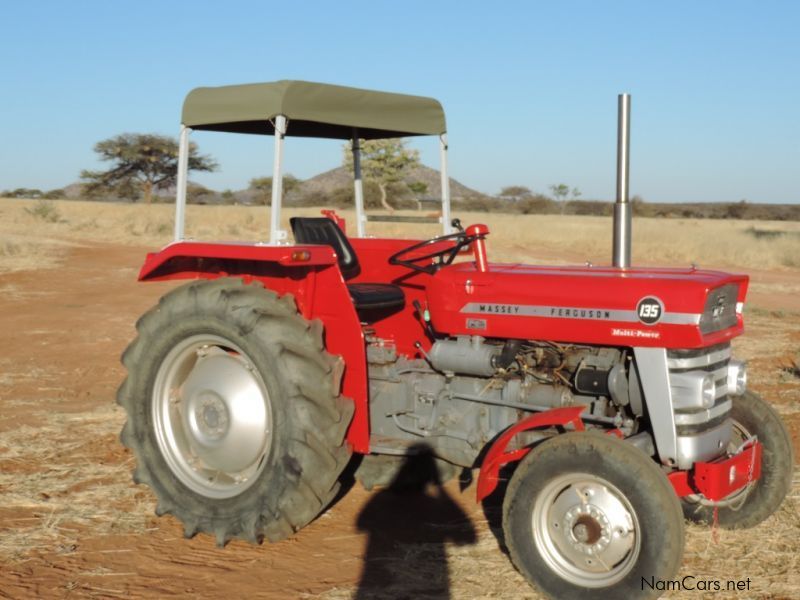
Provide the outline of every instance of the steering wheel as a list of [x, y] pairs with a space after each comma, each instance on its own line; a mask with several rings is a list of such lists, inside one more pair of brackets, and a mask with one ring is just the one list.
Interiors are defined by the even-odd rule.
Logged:
[[[486, 233], [467, 234], [461, 226], [459, 219], [454, 219], [451, 224], [460, 230], [454, 233], [432, 238], [405, 248], [390, 256], [388, 260], [389, 264], [405, 266], [410, 269], [433, 275], [440, 267], [452, 264], [461, 250], [479, 239], [484, 237]], [[403, 257], [418, 250], [450, 240], [456, 240], [454, 245], [409, 258]], [[439, 262], [420, 265], [415, 263], [428, 260], [438, 258]]]

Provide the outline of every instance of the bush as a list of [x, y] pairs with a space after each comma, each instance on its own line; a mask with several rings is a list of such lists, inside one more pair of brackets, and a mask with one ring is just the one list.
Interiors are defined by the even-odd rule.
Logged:
[[41, 190], [34, 188], [18, 188], [13, 190], [7, 190], [3, 191], [1, 195], [4, 197], [15, 198], [38, 199], [42, 197], [43, 193]]
[[582, 200], [573, 200], [566, 203], [565, 214], [577, 215], [600, 216], [611, 216], [613, 213], [613, 205], [609, 202]]
[[47, 192], [42, 195], [42, 199], [61, 199], [65, 198], [65, 191], [60, 188], [58, 189], [54, 189]]
[[25, 207], [25, 212], [40, 220], [52, 223], [63, 222], [60, 213], [57, 208], [52, 202], [43, 199], [36, 202], [33, 207]]
[[524, 214], [555, 214], [560, 212], [560, 208], [557, 202], [546, 196], [539, 194], [528, 198], [522, 199], [512, 205], [512, 211]]

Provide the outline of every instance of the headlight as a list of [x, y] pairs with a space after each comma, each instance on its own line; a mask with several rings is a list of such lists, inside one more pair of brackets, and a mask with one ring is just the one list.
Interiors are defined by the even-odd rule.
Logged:
[[701, 397], [702, 399], [702, 404], [704, 408], [710, 408], [714, 405], [716, 398], [716, 385], [714, 380], [713, 373], [703, 376]]
[[714, 405], [717, 391], [713, 373], [698, 371], [688, 372], [670, 373], [670, 382], [673, 405], [674, 409], [688, 409], [709, 408]]
[[747, 383], [746, 364], [742, 361], [731, 359], [728, 364], [727, 381], [727, 388], [728, 394], [739, 395], [743, 394], [745, 392]]

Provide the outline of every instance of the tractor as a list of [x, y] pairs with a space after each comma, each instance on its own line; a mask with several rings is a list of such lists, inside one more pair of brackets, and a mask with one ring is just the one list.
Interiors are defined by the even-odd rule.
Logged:
[[[790, 488], [793, 459], [790, 437], [773, 407], [747, 388], [746, 365], [732, 356], [731, 340], [742, 334], [748, 276], [696, 268], [639, 268], [630, 266], [631, 214], [627, 194], [629, 96], [620, 96], [617, 193], [612, 266], [538, 266], [489, 262], [489, 227], [479, 224], [463, 225], [451, 216], [445, 115], [439, 101], [429, 98], [299, 81], [196, 88], [184, 100], [179, 145], [174, 241], [146, 258], [139, 281], [189, 280], [162, 297], [137, 323], [137, 336], [121, 357], [128, 374], [117, 395], [128, 416], [120, 440], [136, 454], [134, 481], [151, 487], [157, 498], [156, 515], [172, 514], [182, 522], [187, 538], [206, 531], [221, 545], [232, 539], [281, 541], [317, 518], [337, 496], [345, 468], [360, 460], [354, 476], [368, 489], [391, 482], [412, 453], [431, 452], [442, 480], [461, 470], [477, 470], [477, 501], [505, 488], [502, 504], [503, 537], [514, 565], [532, 585], [553, 598], [641, 598], [656, 594], [642, 579], [673, 580], [682, 562], [685, 519], [733, 528], [752, 528], [776, 511]], [[184, 230], [190, 133], [193, 129], [275, 136], [269, 238], [263, 243], [210, 243], [187, 239]], [[360, 163], [362, 140], [437, 135], [441, 153], [441, 236], [420, 241], [367, 236], [367, 223], [386, 218], [415, 222], [426, 217], [366, 215]], [[290, 219], [293, 242], [281, 227], [283, 145], [287, 135], [351, 141], [356, 221], [352, 233], [336, 212]]]

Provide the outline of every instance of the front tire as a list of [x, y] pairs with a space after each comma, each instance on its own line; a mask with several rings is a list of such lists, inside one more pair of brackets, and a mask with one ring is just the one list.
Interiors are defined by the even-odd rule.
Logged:
[[777, 412], [757, 394], [748, 391], [739, 396], [734, 396], [731, 413], [734, 435], [728, 450], [732, 452], [753, 435], [762, 445], [761, 478], [716, 504], [707, 501], [701, 496], [691, 496], [682, 500], [685, 516], [690, 520], [701, 523], [714, 523], [714, 508], [717, 507], [717, 521], [720, 526], [731, 529], [750, 528], [762, 522], [777, 510], [791, 488], [794, 459], [790, 435]]
[[344, 437], [353, 413], [353, 403], [339, 395], [342, 361], [324, 351], [320, 321], [307, 322], [297, 312], [291, 296], [280, 297], [257, 282], [246, 284], [238, 278], [191, 282], [169, 293], [137, 323], [138, 336], [121, 358], [129, 373], [118, 393], [118, 400], [129, 416], [121, 434], [122, 443], [133, 450], [137, 459], [134, 481], [151, 486], [158, 499], [156, 514], [172, 514], [182, 521], [187, 538], [204, 531], [215, 535], [219, 546], [236, 537], [256, 542], [265, 537], [276, 542], [307, 524], [327, 506], [339, 489], [339, 476], [352, 455]]
[[590, 433], [566, 433], [541, 443], [521, 461], [510, 481], [503, 506], [505, 540], [514, 565], [532, 584], [551, 597], [561, 600], [575, 599], [646, 598], [658, 595], [642, 581], [672, 580], [680, 567], [684, 544], [684, 528], [680, 505], [668, 480], [651, 459], [626, 442], [609, 436]]

